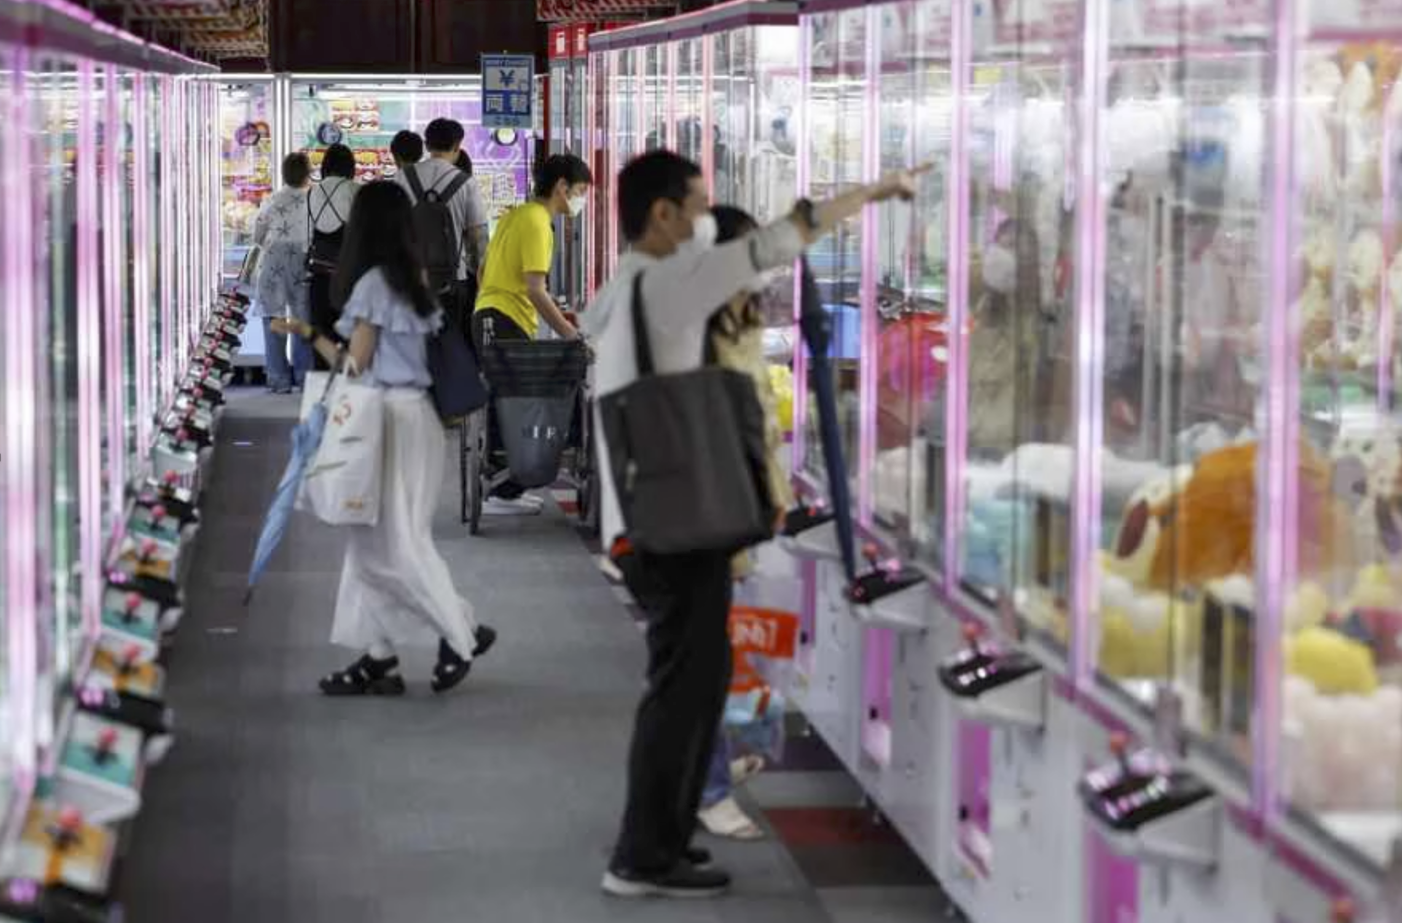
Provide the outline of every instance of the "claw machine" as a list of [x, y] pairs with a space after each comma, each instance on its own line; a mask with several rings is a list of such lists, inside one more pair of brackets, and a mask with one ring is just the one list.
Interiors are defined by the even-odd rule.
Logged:
[[1237, 723], [1267, 722], [1253, 756], [1257, 805], [1281, 844], [1272, 857], [1271, 907], [1288, 923], [1352, 911], [1351, 919], [1392, 921], [1402, 912], [1402, 540], [1398, 474], [1402, 469], [1399, 388], [1398, 316], [1402, 306], [1402, 175], [1402, 92], [1402, 7], [1396, 3], [1313, 5], [1282, 40], [1291, 53], [1274, 60], [1270, 85], [1290, 102], [1272, 128], [1273, 150], [1287, 152], [1286, 170], [1269, 185], [1272, 271], [1266, 287], [1275, 316], [1265, 326], [1266, 347], [1258, 376], [1267, 390], [1284, 394], [1288, 403], [1268, 405], [1260, 420], [1270, 473], [1258, 491], [1258, 504], [1273, 501], [1256, 525], [1270, 536], [1257, 563], [1255, 707]]
[[307, 151], [312, 161], [314, 178], [319, 177], [319, 164], [329, 144], [340, 143], [351, 147], [357, 164], [357, 179], [362, 182], [391, 178], [396, 172], [389, 147], [393, 134], [406, 129], [421, 132], [436, 117], [454, 118], [466, 127], [464, 149], [473, 161], [474, 176], [491, 223], [505, 210], [529, 198], [535, 139], [529, 133], [508, 129], [491, 129], [481, 126], [481, 84], [478, 76], [376, 75], [293, 75], [288, 76], [286, 151]]

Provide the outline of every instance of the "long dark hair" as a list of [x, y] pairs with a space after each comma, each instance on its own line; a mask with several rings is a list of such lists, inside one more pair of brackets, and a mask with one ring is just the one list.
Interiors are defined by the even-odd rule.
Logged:
[[391, 289], [411, 302], [414, 310], [421, 317], [429, 317], [439, 308], [426, 284], [424, 270], [414, 238], [411, 202], [406, 192], [391, 181], [375, 181], [361, 188], [356, 197], [347, 223], [332, 294], [335, 307], [343, 308], [360, 278], [372, 269], [381, 269]]

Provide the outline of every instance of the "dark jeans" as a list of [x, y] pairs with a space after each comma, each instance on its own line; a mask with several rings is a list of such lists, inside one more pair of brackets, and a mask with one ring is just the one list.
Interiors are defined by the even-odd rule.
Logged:
[[[488, 340], [519, 341], [529, 341], [534, 339], [534, 335], [524, 330], [506, 315], [495, 309], [486, 309], [472, 313], [470, 328], [473, 346], [479, 357], [483, 354], [484, 347]], [[493, 490], [492, 496], [507, 500], [519, 498], [526, 490], [513, 480], [508, 480]], [[495, 415], [489, 415], [489, 428], [488, 437], [489, 447], [498, 448], [504, 445]]]
[[629, 758], [627, 799], [621, 833], [612, 858], [613, 867], [644, 873], [662, 872], [677, 864], [692, 839], [731, 679], [731, 647], [727, 625], [732, 593], [731, 560], [727, 553], [701, 552], [676, 555], [631, 554], [618, 561], [628, 587], [647, 614], [647, 687], [638, 709]]
[[[324, 273], [311, 273], [308, 294], [310, 318], [310, 323], [316, 332], [337, 343], [340, 339], [334, 329], [339, 313], [333, 308], [330, 295], [332, 276]], [[317, 352], [314, 357], [316, 370], [328, 371], [331, 365]]]

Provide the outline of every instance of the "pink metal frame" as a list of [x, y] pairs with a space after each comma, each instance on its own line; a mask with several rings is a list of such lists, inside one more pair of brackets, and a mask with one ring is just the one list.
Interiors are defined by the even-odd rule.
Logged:
[[127, 319], [124, 315], [126, 265], [122, 196], [125, 190], [125, 165], [122, 158], [125, 128], [121, 110], [123, 93], [121, 72], [114, 66], [103, 66], [103, 141], [100, 153], [102, 168], [101, 180], [102, 244], [103, 253], [102, 276], [103, 360], [106, 396], [104, 406], [107, 447], [106, 467], [102, 475], [107, 483], [107, 514], [112, 517], [113, 529], [102, 538], [108, 542], [118, 541], [123, 524], [127, 457], [125, 419], [126, 413], [124, 341]]
[[1279, 797], [1282, 672], [1283, 607], [1294, 581], [1297, 548], [1299, 344], [1291, 317], [1295, 175], [1294, 105], [1297, 70], [1297, 22], [1295, 0], [1275, 0], [1271, 65], [1272, 76], [1269, 193], [1271, 208], [1268, 296], [1262, 331], [1267, 378], [1261, 398], [1265, 406], [1265, 424], [1258, 454], [1256, 546], [1256, 600], [1255, 700], [1252, 718], [1253, 754], [1252, 777], [1253, 806], [1256, 816], [1269, 823], [1280, 816]]
[[0, 68], [0, 78], [6, 78], [3, 111], [10, 130], [0, 142], [0, 185], [7, 203], [6, 222], [0, 233], [0, 261], [6, 282], [0, 307], [0, 348], [4, 355], [3, 430], [3, 492], [0, 496], [0, 511], [4, 514], [3, 554], [0, 563], [5, 582], [4, 609], [6, 637], [8, 758], [13, 768], [13, 797], [3, 817], [5, 825], [0, 841], [9, 842], [23, 817], [21, 808], [33, 790], [38, 652], [39, 588], [38, 555], [19, 551], [38, 547], [37, 503], [38, 453], [36, 444], [38, 379], [36, 313], [33, 309], [34, 277], [28, 96], [22, 81], [32, 64], [28, 48], [0, 49], [9, 66]]
[[1076, 340], [1075, 344], [1076, 462], [1072, 496], [1071, 597], [1072, 627], [1070, 661], [1073, 688], [1080, 692], [1090, 688], [1094, 680], [1095, 654], [1090, 620], [1098, 610], [1098, 552], [1100, 537], [1103, 426], [1104, 286], [1106, 202], [1103, 189], [1105, 143], [1101, 115], [1105, 105], [1110, 12], [1106, 0], [1083, 0], [1083, 40], [1078, 147], [1076, 238]]
[[970, 205], [967, 96], [970, 84], [971, 9], [957, 0], [951, 4], [951, 128], [946, 199], [948, 212], [947, 315], [949, 350], [946, 372], [947, 385], [945, 423], [946, 458], [943, 587], [952, 596], [959, 584], [961, 532], [965, 517], [965, 497], [964, 488], [968, 406], [967, 353], [969, 316], [968, 301], [968, 236]]
[[135, 373], [137, 377], [136, 436], [137, 445], [143, 447], [150, 445], [155, 396], [154, 391], [155, 376], [151, 346], [151, 311], [155, 294], [149, 253], [152, 245], [150, 164], [151, 154], [147, 88], [152, 76], [138, 73], [133, 78], [133, 136], [135, 143], [133, 154], [134, 183], [133, 240], [134, 292], [135, 309], [132, 313], [135, 326]]
[[[100, 611], [103, 574], [104, 534], [92, 525], [102, 520], [102, 423], [101, 380], [103, 360], [99, 312], [102, 308], [98, 231], [101, 210], [96, 163], [93, 157], [78, 157], [75, 177], [77, 206], [78, 338], [79, 445], [78, 456], [80, 521], [87, 524], [80, 537], [82, 620], [84, 637], [95, 638], [100, 630]], [[95, 151], [96, 131], [94, 65], [86, 60], [78, 63], [79, 110], [77, 138], [77, 150]]]

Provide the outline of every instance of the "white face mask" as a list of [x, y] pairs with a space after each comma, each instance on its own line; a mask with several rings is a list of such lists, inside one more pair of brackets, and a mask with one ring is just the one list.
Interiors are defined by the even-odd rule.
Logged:
[[1016, 272], [1016, 261], [1012, 252], [1006, 247], [994, 244], [985, 252], [982, 264], [982, 274], [985, 285], [991, 290], [1000, 294], [1011, 294], [1015, 286]]
[[681, 246], [696, 252], [704, 252], [714, 246], [718, 235], [718, 226], [713, 215], [708, 211], [696, 216], [693, 220], [693, 236]]
[[582, 194], [568, 199], [568, 212], [571, 218], [578, 218], [580, 214], [584, 211], [587, 203], [587, 194]]

